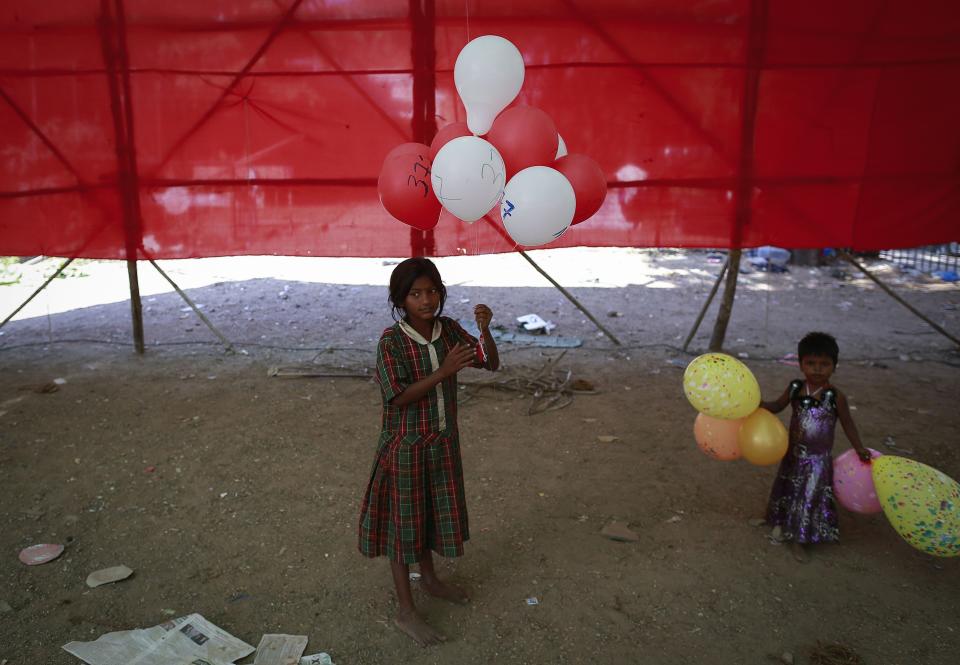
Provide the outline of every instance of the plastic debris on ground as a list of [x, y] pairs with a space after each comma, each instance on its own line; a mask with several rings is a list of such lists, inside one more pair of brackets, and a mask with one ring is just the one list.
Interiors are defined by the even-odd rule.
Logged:
[[87, 587], [93, 588], [126, 579], [133, 574], [133, 570], [124, 565], [109, 567], [110, 568], [101, 569], [89, 574], [86, 580]]
[[335, 665], [330, 656], [325, 652], [321, 652], [307, 656], [301, 658], [298, 665]]
[[535, 313], [525, 315], [521, 316], [516, 319], [526, 331], [534, 332], [535, 331], [541, 334], [548, 334], [557, 327], [553, 322], [545, 320]]
[[119, 663], [136, 663], [140, 665], [169, 665], [173, 663], [191, 663], [200, 662], [206, 665], [229, 665], [255, 651], [254, 647], [231, 635], [196, 613], [170, 620], [150, 628], [107, 633], [90, 642], [71, 642], [63, 646], [64, 650], [91, 665], [115, 665]]
[[529, 606], [534, 606], [539, 605], [539, 601], [537, 597], [531, 597], [526, 599], [526, 604]]
[[627, 524], [617, 521], [611, 521], [601, 529], [601, 535], [611, 540], [622, 542], [639, 542], [640, 538], [638, 534], [629, 528]]
[[[495, 341], [524, 346], [530, 346], [544, 348], [577, 348], [582, 346], [582, 339], [575, 337], [559, 336], [513, 332], [507, 332], [496, 326], [491, 326], [490, 331]], [[459, 323], [467, 332], [475, 337], [479, 338], [480, 332], [475, 320], [459, 319]]]
[[20, 561], [29, 566], [40, 565], [58, 558], [64, 552], [64, 546], [60, 544], [36, 544], [23, 549], [19, 554]]

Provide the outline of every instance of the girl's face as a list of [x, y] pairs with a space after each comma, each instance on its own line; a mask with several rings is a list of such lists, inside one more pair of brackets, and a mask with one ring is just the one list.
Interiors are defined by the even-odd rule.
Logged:
[[435, 314], [440, 304], [440, 293], [438, 288], [428, 276], [421, 276], [414, 281], [404, 301], [404, 309], [408, 318], [412, 320], [417, 319], [432, 323]]
[[808, 383], [813, 386], [821, 386], [827, 384], [831, 375], [835, 369], [834, 363], [831, 357], [824, 355], [816, 354], [806, 355], [800, 359], [800, 367]]

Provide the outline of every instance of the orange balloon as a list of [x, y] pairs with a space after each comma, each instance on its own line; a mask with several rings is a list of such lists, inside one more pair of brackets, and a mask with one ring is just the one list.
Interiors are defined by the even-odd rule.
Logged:
[[693, 430], [695, 439], [698, 445], [703, 452], [712, 458], [723, 461], [729, 461], [739, 459], [741, 455], [738, 439], [738, 433], [745, 419], [738, 419], [734, 420], [715, 418], [700, 412], [695, 421]]
[[788, 446], [788, 434], [786, 429], [778, 418], [768, 410], [759, 408], [744, 420], [738, 434], [738, 440], [742, 456], [750, 463], [761, 466], [771, 465], [780, 461], [786, 453]]

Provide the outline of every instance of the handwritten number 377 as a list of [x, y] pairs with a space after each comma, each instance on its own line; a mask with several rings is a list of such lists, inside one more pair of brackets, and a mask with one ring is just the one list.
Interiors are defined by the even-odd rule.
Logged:
[[427, 197], [429, 190], [429, 186], [425, 180], [417, 177], [417, 169], [418, 167], [423, 170], [423, 177], [425, 178], [429, 176], [430, 170], [420, 162], [416, 162], [413, 166], [414, 173], [408, 176], [408, 186], [415, 187], [423, 186], [423, 197]]

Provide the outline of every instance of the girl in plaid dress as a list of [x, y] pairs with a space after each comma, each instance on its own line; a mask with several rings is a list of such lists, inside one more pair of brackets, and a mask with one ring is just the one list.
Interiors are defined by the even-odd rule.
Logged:
[[467, 366], [495, 370], [499, 367], [498, 351], [488, 328], [493, 314], [487, 305], [476, 305], [474, 312], [481, 334], [481, 343], [452, 319], [440, 316], [447, 294], [436, 266], [425, 257], [404, 260], [394, 269], [390, 281], [390, 299], [396, 324], [384, 331], [378, 343], [377, 374], [383, 401], [381, 433], [371, 475], [362, 503], [359, 530], [359, 550], [367, 557], [389, 556], [399, 604], [395, 625], [424, 647], [446, 639], [418, 615], [410, 593], [409, 564], [419, 564], [423, 587], [430, 594], [462, 604], [469, 600], [461, 589], [437, 579], [431, 552], [450, 557], [463, 555], [463, 544], [469, 537], [457, 424], [457, 372]]

